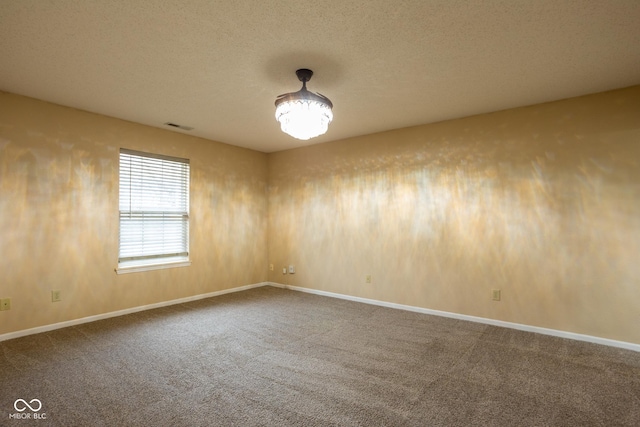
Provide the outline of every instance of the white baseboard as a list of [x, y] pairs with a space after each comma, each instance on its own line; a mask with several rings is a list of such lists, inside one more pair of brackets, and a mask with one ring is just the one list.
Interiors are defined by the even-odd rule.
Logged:
[[116, 311], [57, 323], [18, 331], [8, 333], [0, 335], [0, 342], [7, 340], [63, 328], [114, 317], [125, 315], [147, 310], [209, 298], [225, 294], [242, 291], [271, 284], [268, 282], [263, 282], [252, 284], [193, 296], [136, 307]]
[[385, 307], [462, 320], [502, 327], [592, 343], [625, 349], [640, 352], [640, 344], [625, 342], [587, 335], [503, 321], [479, 317], [400, 304], [342, 294], [271, 282], [262, 282], [254, 284], [167, 301], [81, 318], [8, 333], [0, 335], [0, 342], [7, 340], [100, 320], [167, 306], [184, 303], [264, 286], [270, 286], [363, 303]]
[[615, 347], [640, 352], [640, 344], [631, 343], [569, 332], [503, 321], [455, 313], [399, 304], [336, 293], [271, 282], [268, 282], [270, 286], [336, 298], [369, 304], [391, 308], [404, 310], [468, 321], [502, 327], [547, 335]]

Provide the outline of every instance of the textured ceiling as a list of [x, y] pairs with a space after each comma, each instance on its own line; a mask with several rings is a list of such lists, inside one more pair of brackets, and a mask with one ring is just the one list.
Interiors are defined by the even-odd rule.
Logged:
[[[171, 122], [195, 128], [191, 131], [174, 131], [267, 152], [570, 97], [640, 84], [640, 0], [466, 0], [318, 0], [314, 2], [295, 0], [196, 0], [186, 1], [152, 0], [0, 0], [0, 90], [11, 92], [156, 127]], [[274, 116], [276, 95], [300, 89], [294, 70], [310, 67], [315, 73], [307, 88], [328, 96], [334, 104], [334, 120], [326, 135], [302, 143], [281, 132]]]

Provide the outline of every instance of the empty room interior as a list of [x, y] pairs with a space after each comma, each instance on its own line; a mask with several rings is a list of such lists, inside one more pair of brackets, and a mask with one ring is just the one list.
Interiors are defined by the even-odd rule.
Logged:
[[[470, 425], [640, 425], [640, 2], [632, 0], [512, 1], [234, 1], [119, 1], [101, 2], [0, 0], [0, 425]], [[181, 209], [170, 184], [137, 188], [134, 169], [138, 158], [156, 172], [168, 164], [183, 168]], [[308, 103], [322, 113], [320, 135], [292, 136], [293, 106]], [[179, 249], [144, 249], [142, 241], [173, 230], [180, 226]], [[138, 209], [131, 200], [142, 190], [158, 207]]]

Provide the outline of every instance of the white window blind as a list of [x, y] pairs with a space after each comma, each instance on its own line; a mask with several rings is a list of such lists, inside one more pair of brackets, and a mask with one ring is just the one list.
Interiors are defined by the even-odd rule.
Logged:
[[188, 260], [189, 250], [189, 193], [190, 169], [189, 160], [120, 149], [119, 208], [120, 228], [119, 241], [119, 266], [142, 265]]

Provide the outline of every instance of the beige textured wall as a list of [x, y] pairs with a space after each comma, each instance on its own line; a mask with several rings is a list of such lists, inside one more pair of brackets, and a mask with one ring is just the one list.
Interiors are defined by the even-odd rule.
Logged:
[[[361, 297], [512, 322], [631, 342], [640, 343], [640, 86], [622, 90], [378, 134], [269, 154], [269, 260], [276, 268], [268, 274], [271, 281]], [[281, 275], [282, 265], [296, 264], [296, 275]], [[491, 301], [492, 288], [502, 289], [501, 302]], [[365, 275], [372, 275], [372, 284], [365, 283]]]
[[[265, 154], [59, 106], [11, 94], [0, 92], [0, 298], [11, 297], [12, 310], [0, 312], [0, 334], [73, 319], [266, 281], [267, 277], [267, 159]], [[118, 158], [121, 147], [191, 159], [191, 203], [190, 244], [192, 265], [188, 267], [118, 275], [113, 271], [117, 263], [118, 241]], [[50, 290], [62, 291], [62, 302], [51, 303]]]
[[[269, 280], [309, 288], [640, 343], [640, 101], [640, 86], [622, 90], [264, 155], [260, 153], [80, 111], [0, 92], [0, 298], [12, 297], [12, 310], [0, 313], [0, 334], [267, 280], [267, 263], [275, 264]], [[117, 261], [117, 168], [119, 147], [191, 158], [191, 267], [118, 275], [113, 270]], [[50, 290], [61, 289], [63, 302], [50, 303]], [[297, 274], [283, 276], [279, 270], [292, 262]], [[490, 301], [492, 288], [502, 289], [501, 302]], [[365, 283], [365, 275], [372, 275], [372, 284]]]

